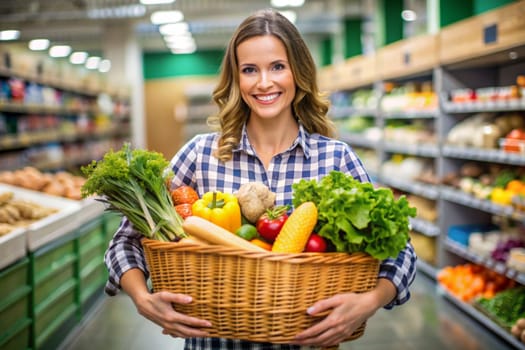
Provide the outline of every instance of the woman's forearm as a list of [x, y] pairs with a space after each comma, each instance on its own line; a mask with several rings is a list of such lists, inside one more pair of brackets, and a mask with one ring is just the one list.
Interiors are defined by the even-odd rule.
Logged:
[[123, 290], [129, 295], [136, 305], [138, 303], [142, 296], [149, 294], [149, 292], [144, 274], [141, 270], [137, 268], [133, 268], [125, 272], [121, 277], [120, 283]]
[[377, 303], [378, 308], [384, 307], [392, 302], [396, 298], [397, 294], [397, 290], [394, 284], [389, 280], [385, 278], [379, 278], [376, 286], [372, 292], [375, 296]]

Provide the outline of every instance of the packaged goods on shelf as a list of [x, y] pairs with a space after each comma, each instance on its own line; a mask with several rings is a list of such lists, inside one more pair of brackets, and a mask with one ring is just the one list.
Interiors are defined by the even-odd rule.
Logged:
[[453, 241], [458, 243], [466, 247], [468, 246], [469, 242], [469, 238], [471, 234], [476, 233], [486, 233], [497, 229], [497, 226], [490, 224], [467, 224], [465, 225], [456, 225], [450, 226], [448, 230], [447, 237]]

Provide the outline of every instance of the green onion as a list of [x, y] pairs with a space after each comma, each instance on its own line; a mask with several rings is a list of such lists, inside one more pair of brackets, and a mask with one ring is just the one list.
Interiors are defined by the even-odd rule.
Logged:
[[173, 202], [167, 184], [173, 173], [168, 169], [169, 163], [160, 153], [139, 149], [131, 150], [130, 143], [125, 143], [120, 151], [111, 150], [105, 154], [102, 160], [92, 162], [80, 169], [87, 176], [87, 180], [80, 190], [84, 198], [93, 195], [99, 196], [97, 199], [106, 204], [106, 210], [117, 212], [127, 217], [134, 227], [146, 237], [163, 241], [175, 241], [187, 236], [182, 228], [183, 219], [174, 209]]

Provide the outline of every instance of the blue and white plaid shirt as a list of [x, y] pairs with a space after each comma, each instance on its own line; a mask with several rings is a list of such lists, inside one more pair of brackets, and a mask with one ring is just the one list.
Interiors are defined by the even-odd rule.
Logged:
[[[250, 143], [244, 128], [239, 147], [233, 151], [233, 159], [225, 163], [218, 160], [211, 154], [217, 145], [218, 135], [214, 133], [198, 135], [181, 148], [170, 163], [175, 175], [173, 182], [174, 187], [184, 184], [189, 185], [196, 189], [200, 196], [209, 191], [215, 190], [230, 193], [236, 192], [243, 183], [259, 181], [263, 183], [276, 193], [276, 205], [291, 205], [292, 197], [292, 184], [302, 179], [320, 179], [331, 171], [336, 170], [351, 174], [354, 178], [364, 182], [371, 181], [362, 164], [348, 144], [316, 134], [309, 134], [300, 125], [298, 137], [289, 149], [273, 157], [267, 170], [259, 159]], [[114, 295], [120, 290], [120, 278], [123, 273], [132, 268], [140, 268], [148, 277], [148, 273], [140, 241], [141, 235], [134, 231], [128, 220], [124, 219], [110, 244], [105, 256], [105, 261], [109, 271], [109, 278], [105, 289], [107, 294]], [[410, 298], [409, 287], [415, 277], [415, 266], [416, 256], [412, 246], [408, 243], [396, 259], [387, 259], [381, 262], [379, 277], [389, 279], [397, 287], [397, 296], [386, 308], [406, 302]], [[250, 343], [245, 341], [209, 338], [186, 339], [186, 349], [299, 349], [298, 346], [271, 344]]]

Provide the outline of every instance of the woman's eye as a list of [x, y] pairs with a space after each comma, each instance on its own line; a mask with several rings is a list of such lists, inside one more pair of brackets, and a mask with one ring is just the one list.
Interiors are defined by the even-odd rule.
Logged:
[[245, 67], [240, 71], [243, 73], [251, 73], [255, 72], [255, 68], [253, 67]]
[[276, 70], [280, 70], [285, 69], [285, 65], [281, 63], [278, 63], [274, 65], [273, 69]]

